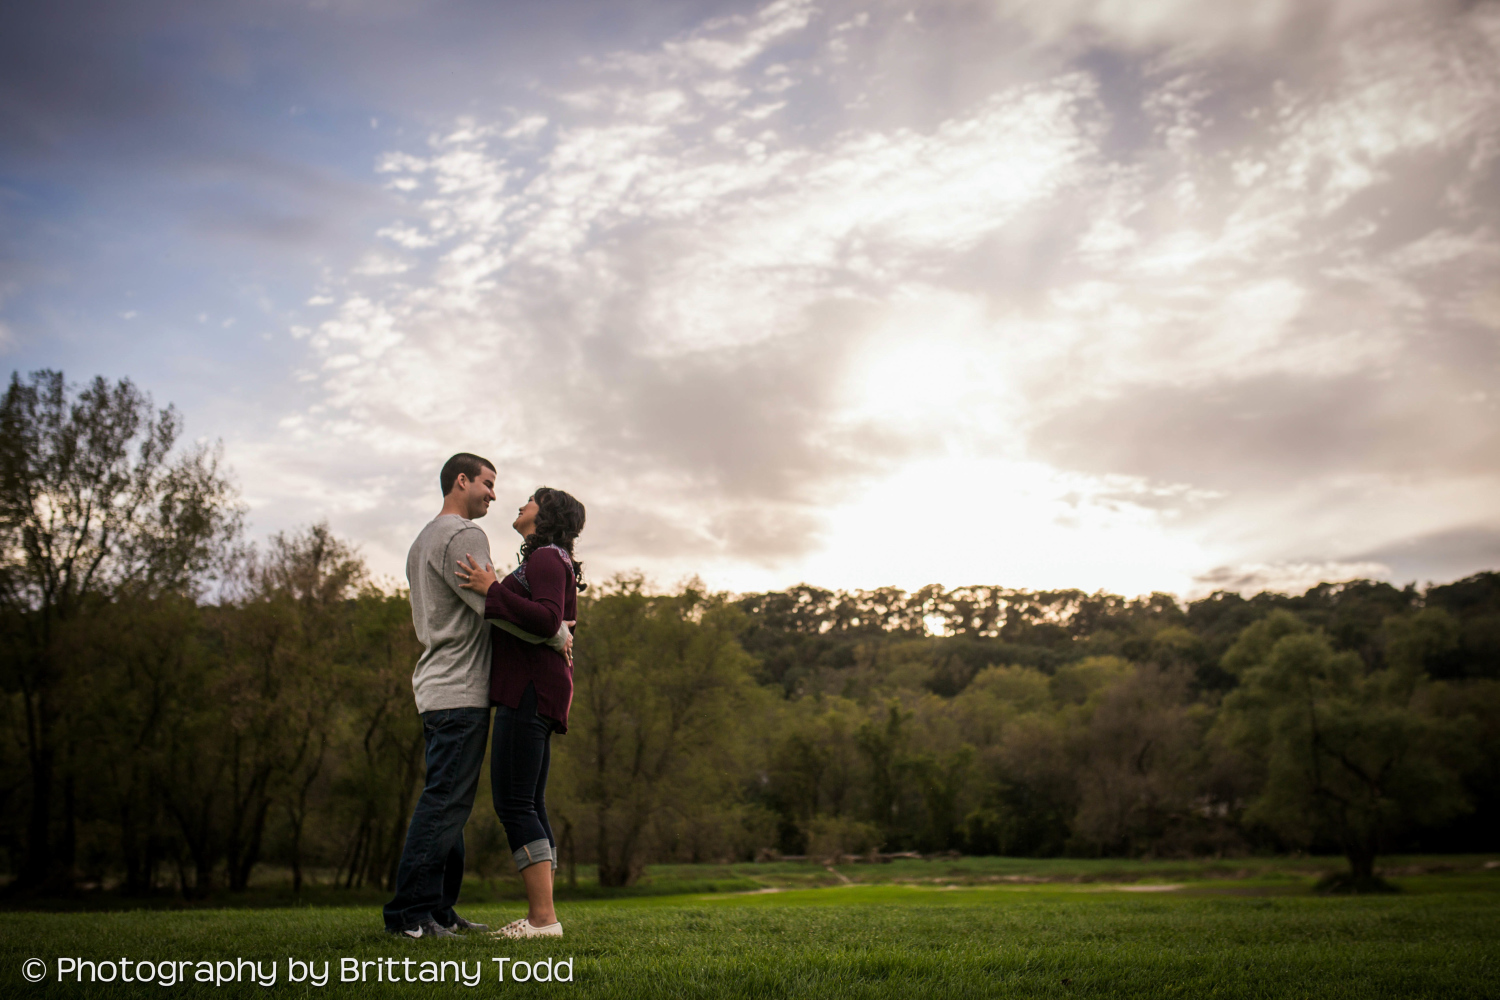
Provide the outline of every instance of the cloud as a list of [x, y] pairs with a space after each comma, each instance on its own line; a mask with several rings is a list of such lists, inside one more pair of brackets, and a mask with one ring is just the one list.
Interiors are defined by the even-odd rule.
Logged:
[[1400, 476], [1476, 473], [1491, 470], [1500, 447], [1500, 429], [1486, 418], [1486, 409], [1476, 405], [1454, 407], [1446, 398], [1452, 391], [1451, 379], [1418, 369], [1392, 377], [1376, 373], [1330, 378], [1278, 374], [1256, 378], [1228, 379], [1207, 387], [1158, 385], [1080, 404], [1039, 425], [1031, 440], [1039, 452], [1070, 467], [1192, 482], [1214, 489], [1272, 491], [1311, 480], [1361, 474]]
[[777, 0], [761, 9], [753, 19], [737, 16], [707, 25], [684, 40], [669, 42], [663, 47], [668, 55], [683, 55], [724, 71], [737, 70], [760, 55], [774, 42], [807, 26], [815, 11], [813, 4], [804, 0]]
[[264, 486], [259, 509], [322, 513], [331, 481], [351, 486], [344, 516], [389, 568], [432, 506], [431, 471], [453, 450], [475, 450], [496, 460], [507, 497], [547, 482], [588, 502], [591, 573], [641, 566], [667, 581], [698, 571], [716, 585], [1002, 583], [1125, 589], [1296, 588], [1323, 576], [1388, 575], [1460, 563], [1447, 540], [1486, 537], [1499, 488], [1493, 372], [1500, 359], [1500, 220], [1494, 193], [1500, 155], [1500, 7], [1358, 3], [1009, 3], [904, 9], [780, 0], [640, 44], [596, 53], [539, 81], [509, 106], [481, 102], [420, 138], [393, 138], [371, 167], [384, 199], [359, 253], [319, 274], [317, 320], [295, 319], [309, 396], [237, 464]]
[[1300, 562], [1269, 565], [1255, 564], [1216, 568], [1196, 578], [1195, 597], [1215, 591], [1232, 591], [1248, 595], [1268, 591], [1286, 594], [1300, 594], [1319, 583], [1330, 582], [1343, 582], [1360, 579], [1387, 579], [1391, 573], [1390, 567], [1378, 562]]
[[1500, 523], [1490, 522], [1422, 535], [1414, 535], [1369, 551], [1363, 558], [1389, 565], [1391, 578], [1398, 581], [1441, 582], [1464, 577], [1483, 570], [1491, 570], [1500, 565]]
[[[617, 57], [600, 72], [630, 72], [639, 84], [558, 96], [573, 112], [528, 113], [511, 122], [465, 122], [419, 153], [393, 150], [378, 168], [406, 202], [406, 217], [381, 232], [413, 262], [394, 287], [362, 284], [372, 267], [349, 271], [339, 310], [308, 338], [328, 396], [312, 419], [331, 442], [404, 455], [455, 451], [458, 420], [516, 468], [585, 483], [606, 517], [595, 543], [627, 560], [654, 551], [646, 525], [666, 517], [678, 537], [666, 551], [767, 564], [805, 554], [818, 544], [829, 498], [885, 471], [930, 438], [848, 409], [843, 375], [889, 322], [889, 290], [937, 275], [1028, 206], [1050, 203], [1091, 174], [1098, 133], [1091, 81], [1077, 73], [1002, 92], [926, 129], [847, 130], [825, 143], [796, 142], [758, 93], [765, 75], [745, 72], [736, 98], [707, 86], [809, 23], [804, 8], [785, 5], [708, 28], [636, 61]], [[299, 447], [320, 436], [299, 425]]]
[[1461, 6], [1452, 0], [1428, 0], [1414, 4], [1408, 0], [1248, 0], [1230, 5], [1200, 0], [1137, 0], [1128, 4], [1107, 0], [994, 0], [989, 9], [1000, 20], [1024, 25], [1049, 45], [1111, 45], [1134, 51], [1186, 46], [1198, 55], [1228, 48], [1260, 50], [1277, 43], [1333, 36], [1340, 37], [1370, 21], [1393, 14], [1410, 13], [1420, 9], [1445, 15]]

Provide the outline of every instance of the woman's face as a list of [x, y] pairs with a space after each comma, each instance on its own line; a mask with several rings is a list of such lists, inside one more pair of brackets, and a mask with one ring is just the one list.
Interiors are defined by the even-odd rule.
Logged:
[[539, 510], [538, 504], [532, 496], [518, 511], [518, 515], [513, 524], [513, 528], [524, 537], [535, 532], [536, 520]]

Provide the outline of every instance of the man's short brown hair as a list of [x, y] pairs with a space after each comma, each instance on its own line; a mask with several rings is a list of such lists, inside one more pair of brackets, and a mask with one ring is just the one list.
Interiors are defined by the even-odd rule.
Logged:
[[485, 458], [469, 453], [457, 453], [447, 460], [440, 473], [440, 485], [444, 498], [451, 492], [460, 473], [472, 480], [476, 480], [484, 468], [496, 472], [495, 466]]

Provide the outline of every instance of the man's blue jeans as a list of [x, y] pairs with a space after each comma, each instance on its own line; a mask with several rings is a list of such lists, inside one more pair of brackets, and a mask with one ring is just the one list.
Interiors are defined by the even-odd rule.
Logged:
[[451, 926], [457, 918], [453, 912], [464, 872], [463, 828], [469, 818], [478, 784], [490, 722], [490, 709], [474, 707], [422, 712], [426, 757], [426, 783], [413, 812], [397, 874], [395, 896], [384, 908], [385, 926], [392, 931], [406, 930], [430, 917], [442, 926]]

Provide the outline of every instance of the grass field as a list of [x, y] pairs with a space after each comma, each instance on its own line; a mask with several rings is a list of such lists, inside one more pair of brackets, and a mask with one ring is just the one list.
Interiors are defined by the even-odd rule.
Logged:
[[[1329, 862], [1151, 863], [985, 859], [842, 866], [832, 871], [810, 864], [656, 869], [645, 891], [614, 898], [577, 898], [559, 905], [568, 935], [560, 941], [507, 942], [474, 935], [458, 941], [401, 941], [381, 934], [378, 910], [371, 905], [0, 913], [0, 995], [9, 996], [334, 995], [524, 994], [535, 991], [581, 997], [1500, 997], [1500, 871], [1471, 859], [1399, 859], [1386, 870], [1422, 872], [1393, 878], [1403, 891], [1387, 897], [1320, 897], [1310, 887]], [[188, 981], [165, 987], [154, 965], [150, 983], [96, 982], [58, 981], [58, 958], [115, 960], [102, 974], [117, 973], [120, 958], [163, 962]], [[498, 924], [522, 912], [492, 883], [473, 893], [491, 899], [462, 907], [470, 918]], [[571, 961], [571, 982], [515, 982], [510, 969], [546, 959]], [[425, 961], [447, 983], [385, 982], [389, 970], [419, 979]], [[309, 982], [287, 982], [288, 958], [313, 962]], [[46, 961], [46, 977], [35, 985], [23, 978], [23, 964], [34, 957]], [[245, 982], [254, 973], [235, 959], [256, 960], [266, 987]], [[204, 967], [225, 978], [221, 986], [193, 981]], [[362, 972], [365, 982], [340, 982], [340, 973]], [[328, 984], [312, 985], [327, 961]], [[717, 890], [670, 894], [672, 886]], [[482, 978], [470, 992], [459, 975]]]

